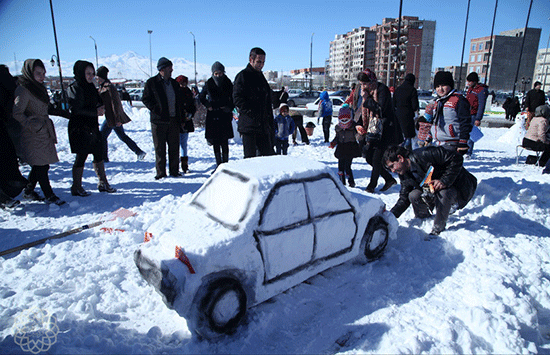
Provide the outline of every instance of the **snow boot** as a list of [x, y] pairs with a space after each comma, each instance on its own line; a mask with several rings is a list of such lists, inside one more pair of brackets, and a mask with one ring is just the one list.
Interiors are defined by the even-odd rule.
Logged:
[[90, 194], [90, 193], [83, 189], [82, 184], [81, 186], [84, 167], [73, 167], [72, 171], [73, 179], [73, 184], [71, 187], [71, 194], [74, 196], [79, 196], [83, 197], [91, 195]]
[[346, 178], [344, 172], [340, 171], [339, 170], [338, 175], [341, 181], [344, 186], [346, 185]]
[[35, 188], [36, 184], [28, 183], [24, 189], [23, 196], [24, 199], [32, 201], [44, 201], [45, 198], [35, 191]]
[[351, 174], [347, 176], [349, 185], [350, 187], [354, 187], [356, 186], [355, 183], [353, 175], [353, 173], [349, 173]]
[[113, 193], [117, 191], [116, 189], [110, 186], [107, 180], [103, 161], [97, 163], [93, 163], [94, 170], [99, 178], [98, 189], [100, 192], [104, 192]]
[[184, 174], [189, 172], [188, 163], [188, 158], [187, 156], [179, 158], [181, 159], [181, 165], [182, 171]]

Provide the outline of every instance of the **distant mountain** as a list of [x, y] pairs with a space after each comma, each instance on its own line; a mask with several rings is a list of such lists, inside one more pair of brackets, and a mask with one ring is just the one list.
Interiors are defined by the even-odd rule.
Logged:
[[[158, 73], [156, 66], [158, 58], [153, 58], [152, 64], [149, 58], [138, 54], [132, 51], [128, 51], [120, 55], [115, 54], [105, 57], [99, 57], [98, 62], [100, 66], [106, 66], [109, 70], [109, 79], [147, 80], [150, 77], [151, 69], [154, 76]], [[173, 62], [174, 66], [173, 78], [182, 74], [188, 77], [190, 81], [194, 81], [194, 64], [192, 60], [188, 60], [184, 58], [168, 58]], [[211, 64], [205, 64], [197, 63], [197, 81], [208, 79], [211, 75]], [[73, 62], [67, 62], [62, 60], [61, 63], [63, 77], [73, 77]], [[57, 64], [52, 67], [50, 63], [50, 59], [42, 59], [46, 66], [48, 76], [59, 76]], [[12, 75], [19, 75], [23, 63], [18, 61], [16, 66], [15, 62], [5, 63], [9, 68]], [[226, 67], [226, 75], [232, 80], [243, 67]], [[95, 58], [87, 58], [86, 60], [95, 64]]]

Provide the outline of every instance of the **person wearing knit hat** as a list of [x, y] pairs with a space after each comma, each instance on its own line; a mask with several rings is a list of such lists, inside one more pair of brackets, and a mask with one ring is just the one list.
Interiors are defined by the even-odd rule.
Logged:
[[216, 169], [220, 164], [228, 162], [229, 158], [229, 139], [234, 137], [232, 121], [234, 105], [233, 100], [233, 85], [231, 81], [225, 74], [225, 67], [219, 62], [215, 62], [212, 66], [212, 76], [208, 79], [199, 96], [200, 102], [205, 106], [207, 110], [205, 122], [205, 139], [212, 145], [216, 162]]
[[293, 119], [289, 114], [289, 106], [285, 103], [281, 103], [279, 107], [279, 114], [274, 118], [276, 155], [287, 155], [289, 144], [289, 136], [294, 132], [295, 128], [295, 124]]
[[[483, 118], [488, 95], [489, 95], [488, 86], [479, 82], [479, 75], [475, 72], [471, 72], [466, 79], [468, 87], [466, 97], [470, 105], [470, 110], [472, 129], [477, 131], [473, 133], [481, 133], [477, 127], [479, 126]], [[466, 159], [471, 157], [473, 153], [474, 143], [473, 139], [468, 139], [468, 150], [465, 156]]]
[[336, 134], [334, 138], [330, 143], [329, 147], [332, 148], [337, 147], [334, 154], [338, 161], [338, 174], [343, 184], [346, 185], [346, 177], [350, 187], [355, 187], [355, 183], [351, 167], [352, 165], [353, 158], [361, 156], [361, 150], [356, 138], [356, 131], [355, 127], [357, 123], [352, 118], [352, 113], [348, 104], [344, 104], [340, 109], [338, 115], [338, 123], [335, 127]]
[[192, 92], [187, 85], [188, 85], [188, 79], [185, 75], [180, 75], [175, 79], [179, 84], [181, 89], [180, 91], [184, 121], [180, 128], [180, 159], [182, 171], [184, 174], [189, 172], [188, 143], [188, 137], [190, 132], [194, 132], [195, 128], [194, 129], [193, 116], [195, 115], [196, 111], [194, 96]]
[[385, 182], [380, 191], [384, 192], [398, 183], [384, 167], [382, 161], [382, 155], [387, 146], [399, 144], [403, 143], [403, 135], [399, 123], [395, 114], [391, 92], [386, 85], [378, 81], [373, 71], [368, 68], [356, 76], [360, 83], [362, 99], [361, 113], [362, 121], [356, 128], [361, 137], [362, 153], [366, 160], [372, 167], [370, 181], [365, 190], [370, 193], [374, 193], [381, 175]]
[[103, 162], [109, 162], [108, 153], [108, 138], [111, 132], [114, 130], [118, 138], [127, 145], [129, 149], [133, 151], [136, 155], [136, 159], [139, 161], [143, 160], [146, 154], [124, 131], [123, 125], [131, 121], [131, 120], [125, 112], [123, 108], [121, 99], [117, 89], [110, 81], [107, 77], [109, 70], [104, 66], [100, 66], [96, 73], [99, 86], [98, 91], [105, 107], [105, 119], [100, 127], [100, 131], [102, 136], [103, 152]]
[[455, 150], [461, 154], [465, 154], [469, 148], [467, 144], [472, 126], [470, 112], [470, 106], [465, 97], [457, 93], [454, 89], [454, 81], [451, 72], [440, 71], [435, 74], [434, 81], [434, 87], [438, 96], [434, 110], [433, 124], [431, 128], [431, 135], [433, 144], [437, 146], [441, 145], [450, 150]]
[[167, 160], [166, 155], [168, 145], [168, 165], [170, 177], [178, 177], [182, 176], [179, 170], [180, 159], [179, 150], [180, 130], [181, 124], [184, 120], [184, 116], [181, 103], [180, 86], [178, 82], [172, 78], [173, 66], [171, 61], [162, 56], [157, 62], [158, 75], [149, 78], [145, 84], [142, 99], [143, 104], [149, 109], [150, 113], [151, 129], [155, 151], [155, 164], [156, 172], [155, 179], [158, 180], [167, 176], [166, 171]]

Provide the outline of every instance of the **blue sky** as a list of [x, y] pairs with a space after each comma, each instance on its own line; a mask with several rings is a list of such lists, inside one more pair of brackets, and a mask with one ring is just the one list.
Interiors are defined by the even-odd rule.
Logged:
[[[195, 34], [197, 45], [197, 62], [209, 65], [218, 60], [226, 66], [246, 66], [249, 49], [258, 45], [267, 52], [265, 70], [286, 70], [309, 67], [311, 36], [313, 32], [313, 66], [323, 66], [329, 55], [329, 44], [336, 34], [343, 34], [357, 27], [381, 24], [385, 17], [399, 17], [399, 0], [294, 1], [280, 0], [244, 0], [235, 2], [214, 0], [167, 0], [162, 2], [139, 0], [53, 0], [61, 60], [70, 62], [85, 58], [95, 63], [94, 43], [90, 36], [96, 39], [100, 58], [130, 51], [149, 57], [149, 36], [146, 30], [152, 30], [152, 55], [155, 62], [161, 56], [193, 59], [193, 38], [189, 31]], [[19, 69], [26, 58], [50, 58], [55, 50], [49, 0], [0, 0], [0, 63], [13, 62], [16, 56]], [[403, 15], [437, 21], [433, 67], [459, 65], [468, 0], [442, 1], [427, 0], [419, 1], [403, 0]], [[471, 0], [466, 47], [464, 58], [468, 57], [469, 39], [490, 35], [495, 4], [495, 0]], [[529, 6], [528, 0], [499, 0], [495, 28], [495, 35], [501, 31], [524, 27]], [[539, 48], [545, 48], [550, 34], [550, 0], [534, 0], [528, 27], [542, 28]]]

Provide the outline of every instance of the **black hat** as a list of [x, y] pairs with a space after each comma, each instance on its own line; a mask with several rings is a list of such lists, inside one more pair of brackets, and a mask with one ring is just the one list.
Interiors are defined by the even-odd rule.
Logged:
[[440, 71], [435, 74], [434, 81], [434, 88], [436, 88], [441, 85], [447, 85], [451, 87], [453, 90], [454, 86], [454, 82], [453, 78], [452, 73], [445, 71]]
[[223, 64], [222, 64], [218, 61], [217, 61], [212, 65], [211, 69], [212, 73], [213, 73], [217, 71], [221, 71], [219, 72], [225, 73], [225, 68]]
[[158, 60], [157, 67], [158, 71], [159, 71], [169, 66], [172, 66], [173, 64], [170, 60], [164, 57], [162, 57]]
[[467, 81], [478, 82], [479, 82], [479, 77], [477, 73], [475, 72], [473, 72], [469, 74], [466, 78]]
[[105, 80], [107, 80], [107, 76], [109, 71], [105, 66], [101, 66], [97, 69], [96, 74], [97, 76]]
[[538, 86], [538, 85], [542, 86], [542, 83], [538, 81], [536, 81], [533, 86], [534, 87]]

